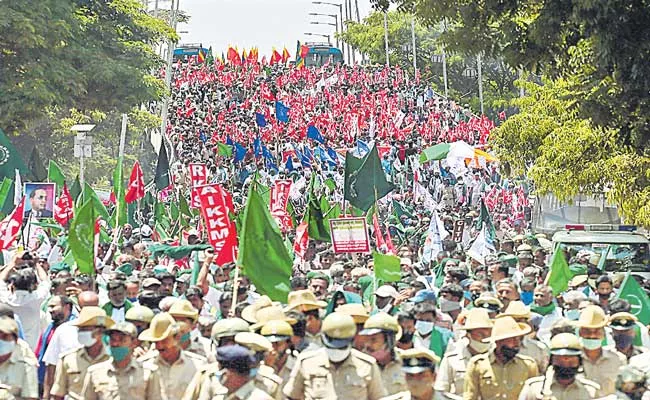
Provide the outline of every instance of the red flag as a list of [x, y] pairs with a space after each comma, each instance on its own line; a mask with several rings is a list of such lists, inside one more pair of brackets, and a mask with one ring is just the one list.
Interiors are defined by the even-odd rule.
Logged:
[[196, 163], [190, 163], [189, 166], [191, 186], [191, 202], [190, 206], [197, 208], [200, 208], [200, 203], [197, 187], [208, 183], [207, 179], [208, 179], [207, 175], [208, 171], [206, 164]]
[[54, 207], [54, 217], [56, 221], [60, 224], [64, 226], [72, 219], [74, 215], [73, 208], [73, 203], [72, 198], [68, 189], [67, 184], [64, 183], [63, 189], [61, 194]]
[[218, 184], [198, 186], [198, 193], [201, 205], [201, 210], [206, 227], [208, 241], [215, 248], [215, 264], [222, 265], [226, 263], [233, 262], [237, 259], [237, 234], [234, 222], [229, 219], [228, 212], [228, 208], [225, 196], [226, 191]]
[[306, 221], [302, 221], [296, 229], [296, 233], [295, 238], [293, 249], [296, 256], [303, 259], [306, 253], [308, 246], [309, 239], [308, 234], [308, 224]]
[[283, 48], [282, 59], [282, 63], [286, 64], [290, 57], [289, 51], [288, 51], [285, 46], [284, 50]]
[[5, 250], [13, 244], [19, 234], [23, 219], [24, 209], [24, 196], [18, 205], [10, 215], [0, 222], [0, 250]]
[[133, 166], [130, 177], [129, 182], [125, 196], [126, 203], [131, 203], [135, 201], [139, 200], [143, 198], [145, 194], [145, 188], [144, 183], [143, 172], [140, 165], [138, 161], [136, 160]]
[[270, 61], [270, 65], [273, 65], [282, 61], [282, 56], [274, 47], [273, 52]]
[[241, 65], [241, 58], [237, 50], [231, 47], [229, 47], [227, 55], [227, 59], [231, 62], [231, 64], [237, 65]]
[[396, 255], [397, 253], [393, 243], [392, 238], [390, 234], [390, 230], [389, 227], [386, 227], [386, 235], [385, 240], [387, 248], [387, 254], [391, 254]]
[[290, 180], [276, 180], [271, 190], [270, 202], [269, 206], [271, 214], [275, 219], [282, 231], [287, 231], [292, 228], [291, 218], [286, 209], [288, 203], [290, 190], [293, 182]]
[[378, 219], [376, 211], [373, 215], [373, 225], [375, 233], [376, 243], [376, 247], [378, 250], [385, 251], [386, 249], [386, 244], [380, 229], [380, 225]]
[[93, 253], [93, 264], [95, 267], [95, 271], [97, 270], [97, 266], [96, 264], [99, 253], [100, 238], [101, 224], [101, 217], [97, 217], [94, 224], [94, 230]]

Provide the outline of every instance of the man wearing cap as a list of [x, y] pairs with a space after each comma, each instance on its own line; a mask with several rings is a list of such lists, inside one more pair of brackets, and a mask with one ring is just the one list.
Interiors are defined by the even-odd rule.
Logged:
[[399, 311], [398, 308], [393, 306], [395, 301], [399, 295], [397, 291], [393, 286], [389, 285], [381, 285], [375, 292], [375, 309], [378, 311], [383, 311], [393, 315]]
[[402, 330], [396, 318], [384, 312], [381, 312], [369, 317], [364, 324], [364, 329], [358, 334], [364, 336], [363, 347], [361, 351], [375, 358], [380, 368], [383, 385], [389, 395], [397, 393], [406, 389], [406, 382], [401, 367], [401, 361], [396, 352], [395, 343], [401, 336]]
[[477, 308], [482, 308], [487, 310], [489, 315], [493, 320], [503, 307], [503, 303], [495, 296], [489, 292], [483, 292], [474, 302], [474, 306]]
[[385, 398], [382, 400], [400, 400], [404, 399], [425, 400], [433, 400], [435, 395], [433, 386], [436, 379], [436, 367], [440, 360], [432, 351], [424, 349], [409, 349], [401, 353], [402, 364], [401, 368], [405, 376], [408, 390]]
[[82, 399], [82, 389], [87, 369], [92, 365], [108, 360], [109, 356], [102, 341], [102, 337], [105, 329], [112, 327], [114, 323], [100, 307], [88, 306], [82, 309], [77, 319], [70, 324], [77, 327], [77, 340], [82, 346], [62, 354], [57, 363], [52, 387], [49, 393], [52, 398], [59, 400], [67, 396], [72, 399]]
[[490, 343], [493, 347], [486, 353], [473, 357], [467, 365], [467, 372], [465, 377], [463, 398], [467, 400], [488, 399], [517, 399], [520, 392], [526, 380], [539, 375], [537, 365], [532, 358], [519, 354], [522, 338], [532, 330], [527, 324], [518, 323], [511, 317], [507, 316], [495, 319], [490, 339], [484, 339], [483, 343]]
[[113, 280], [107, 283], [107, 287], [109, 302], [101, 306], [109, 317], [116, 322], [121, 322], [125, 321], [125, 313], [132, 307], [132, 303], [126, 299], [126, 283], [122, 280]]
[[260, 331], [261, 335], [271, 342], [273, 349], [265, 354], [264, 364], [271, 367], [284, 383], [287, 381], [296, 360], [298, 353], [292, 350], [291, 339], [294, 333], [292, 327], [288, 322], [279, 320], [273, 320], [264, 324]]
[[581, 364], [582, 347], [577, 336], [570, 333], [559, 333], [552, 338], [550, 350], [551, 358], [551, 367], [545, 375], [528, 379], [520, 393], [519, 400], [535, 400], [543, 398], [552, 398], [558, 400], [594, 399], [599, 388], [598, 384], [583, 377], [582, 374], [578, 374]]
[[205, 364], [206, 359], [193, 353], [182, 350], [179, 343], [180, 331], [176, 322], [169, 313], [160, 313], [153, 318], [149, 328], [140, 333], [139, 340], [154, 343], [157, 352], [151, 352], [138, 360], [146, 367], [152, 370], [157, 370], [160, 375], [163, 397], [170, 399], [181, 399], [189, 383], [197, 371]]
[[322, 322], [320, 318], [320, 310], [328, 306], [325, 301], [318, 300], [315, 294], [310, 289], [296, 291], [290, 292], [288, 296], [288, 304], [285, 310], [287, 312], [296, 310], [303, 313], [306, 319], [305, 340], [306, 344], [313, 344], [322, 348], [322, 343], [321, 330]]
[[588, 379], [598, 383], [601, 388], [598, 392], [598, 396], [606, 396], [615, 393], [615, 379], [618, 369], [627, 363], [625, 356], [614, 349], [610, 347], [603, 347], [602, 343], [605, 336], [605, 327], [608, 321], [604, 311], [598, 306], [590, 305], [581, 310], [579, 319], [576, 324], [579, 328], [579, 334], [583, 350], [583, 360], [584, 376]]
[[436, 308], [437, 302], [437, 298], [436, 293], [432, 290], [428, 290], [424, 289], [417, 292], [416, 295], [409, 301], [416, 305], [422, 303], [426, 303], [431, 304], [434, 308], [434, 324], [441, 328], [448, 329], [452, 329], [453, 325], [453, 321], [451, 317], [446, 313], [440, 312]]
[[366, 309], [363, 304], [355, 303], [348, 303], [338, 306], [335, 311], [350, 315], [353, 319], [357, 327], [357, 333], [354, 338], [353, 343], [354, 348], [361, 351], [365, 337], [358, 334], [364, 329], [364, 324], [369, 317], [368, 311]]
[[163, 399], [159, 372], [134, 360], [133, 353], [137, 331], [134, 325], [128, 322], [122, 322], [116, 324], [105, 332], [109, 335], [109, 351], [111, 358], [106, 361], [90, 366], [87, 370], [82, 391], [82, 398], [86, 400], [130, 400], [143, 399], [150, 400]]
[[237, 334], [234, 339], [236, 344], [246, 347], [251, 351], [255, 362], [252, 367], [255, 372], [255, 386], [259, 388], [278, 400], [282, 400], [281, 386], [283, 382], [281, 378], [276, 374], [272, 367], [261, 363], [266, 357], [267, 353], [273, 350], [273, 346], [271, 342], [263, 336], [259, 334], [251, 332], [243, 332]]
[[609, 321], [609, 327], [612, 331], [612, 336], [615, 342], [615, 346], [616, 350], [626, 356], [627, 360], [634, 356], [642, 354], [649, 350], [645, 347], [633, 345], [636, 336], [636, 332], [635, 328], [638, 320], [633, 314], [626, 312], [619, 312], [610, 316]]
[[[521, 347], [520, 354], [528, 356], [532, 358], [536, 361], [540, 373], [544, 373], [546, 370], [549, 363], [548, 347], [543, 343], [530, 337], [532, 335], [530, 334], [523, 337]], [[509, 304], [504, 313], [496, 317], [509, 316], [515, 319], [516, 322], [530, 325], [531, 313], [530, 309], [520, 301], [514, 301]]]
[[468, 311], [464, 319], [463, 324], [458, 328], [466, 332], [466, 336], [459, 341], [457, 346], [445, 353], [437, 373], [434, 389], [439, 393], [461, 396], [464, 389], [464, 380], [468, 363], [473, 356], [486, 353], [491, 345], [482, 341], [491, 336], [492, 326], [493, 325], [486, 310], [481, 308], [475, 308]]
[[429, 302], [422, 302], [415, 305], [414, 310], [416, 321], [415, 325], [416, 333], [413, 340], [415, 347], [430, 349], [434, 351], [438, 357], [442, 356], [448, 347], [450, 342], [453, 343], [453, 331], [436, 325], [435, 321], [437, 312], [434, 306]]
[[17, 344], [18, 336], [18, 326], [14, 320], [3, 316], [0, 320], [0, 382], [5, 390], [11, 393], [12, 395], [22, 399], [39, 399], [37, 375], [37, 361], [33, 358], [23, 356], [21, 349]]
[[207, 338], [203, 338], [197, 328], [198, 322], [198, 312], [189, 301], [183, 299], [175, 302], [169, 309], [169, 314], [179, 323], [180, 331], [180, 345], [183, 350], [187, 350], [206, 358], [210, 362], [212, 359], [211, 343]]
[[221, 400], [240, 399], [263, 400], [274, 400], [271, 396], [263, 390], [256, 387], [254, 378], [256, 374], [254, 368], [256, 362], [249, 349], [239, 345], [231, 345], [221, 347], [217, 349], [216, 358], [218, 362], [218, 366], [211, 367], [207, 374], [206, 378], [201, 385], [198, 400]]
[[374, 358], [351, 348], [352, 341], [356, 333], [356, 326], [351, 316], [337, 312], [333, 312], [324, 319], [322, 328], [324, 348], [300, 354], [283, 391], [288, 398], [293, 400], [331, 398], [362, 399], [375, 400], [385, 396], [386, 392], [382, 383], [380, 371]]
[[[152, 310], [145, 306], [139, 305], [135, 305], [126, 312], [125, 320], [135, 325], [138, 335], [146, 329], [148, 328], [154, 316], [154, 314]], [[150, 347], [148, 342], [143, 342], [136, 338], [136, 346], [134, 350], [134, 355], [136, 358], [144, 355], [149, 351]]]

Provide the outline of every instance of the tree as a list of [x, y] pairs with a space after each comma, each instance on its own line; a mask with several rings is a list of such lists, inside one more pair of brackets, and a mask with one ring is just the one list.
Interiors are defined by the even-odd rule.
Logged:
[[151, 17], [143, 10], [142, 3], [137, 0], [88, 1], [82, 0], [40, 0], [38, 4], [19, 0], [3, 1], [3, 11], [0, 15], [0, 126], [9, 134], [17, 134], [41, 118], [74, 108], [82, 111], [99, 110], [108, 113], [115, 111], [127, 111], [141, 103], [160, 98], [164, 92], [164, 83], [150, 74], [161, 67], [162, 61], [153, 51], [152, 44], [176, 35], [163, 20]]
[[650, 158], [638, 154], [632, 146], [622, 144], [621, 132], [615, 129], [599, 127], [592, 120], [581, 118], [574, 101], [570, 96], [578, 78], [554, 80], [545, 79], [542, 85], [522, 81], [527, 95], [514, 101], [520, 112], [510, 117], [492, 133], [491, 143], [502, 163], [512, 174], [521, 175], [525, 173], [534, 181], [537, 192], [542, 194], [551, 192], [562, 201], [568, 201], [580, 194], [595, 195], [605, 193], [609, 201], [617, 205], [627, 222], [650, 227]]
[[[495, 119], [498, 112], [502, 111], [516, 94], [514, 83], [516, 73], [501, 60], [488, 58], [482, 60], [483, 76], [484, 102], [486, 113]], [[433, 56], [443, 54], [443, 44], [440, 39], [443, 31], [441, 23], [427, 28], [417, 20], [415, 26], [417, 64], [423, 81], [431, 84], [438, 93], [444, 93], [443, 67], [441, 62], [433, 62]], [[384, 64], [385, 60], [383, 13], [373, 12], [360, 23], [349, 21], [347, 26], [347, 30], [340, 35], [342, 39], [368, 56], [371, 63]], [[450, 97], [462, 103], [468, 103], [474, 111], [479, 109], [478, 84], [477, 77], [466, 76], [465, 71], [468, 67], [477, 70], [477, 58], [447, 50], [447, 70]], [[411, 14], [391, 10], [387, 15], [389, 44], [389, 56], [391, 65], [399, 65], [413, 76], [412, 57]]]

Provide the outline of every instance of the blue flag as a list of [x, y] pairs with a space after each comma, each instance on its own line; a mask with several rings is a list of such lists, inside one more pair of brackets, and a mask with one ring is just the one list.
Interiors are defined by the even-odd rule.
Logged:
[[303, 167], [307, 168], [311, 167], [311, 157], [306, 154], [307, 150], [309, 149], [305, 148], [305, 153], [301, 152], [298, 148], [294, 146], [294, 150], [299, 160], [303, 166]]
[[205, 143], [206, 143], [208, 139], [206, 135], [203, 131], [200, 131], [199, 133], [199, 137], [202, 142]]
[[235, 162], [239, 162], [243, 160], [245, 156], [247, 151], [245, 147], [243, 147], [240, 143], [236, 143], [234, 144], [235, 156]]
[[256, 113], [255, 116], [256, 122], [259, 127], [262, 128], [266, 127], [267, 123], [264, 115], [260, 113]]
[[334, 165], [338, 165], [338, 153], [336, 153], [336, 151], [330, 147], [327, 148], [327, 153], [330, 158], [334, 164]]
[[266, 146], [262, 145], [262, 155], [265, 159], [269, 159], [275, 161], [275, 158]]
[[289, 120], [288, 111], [289, 113], [290, 108], [284, 105], [282, 102], [276, 101], [276, 119], [279, 121], [287, 123]]
[[320, 132], [314, 125], [310, 125], [307, 130], [307, 137], [322, 144], [324, 144], [324, 138]]
[[262, 156], [262, 148], [261, 139], [258, 137], [256, 137], [254, 141], [253, 146], [254, 154], [255, 158], [260, 158], [258, 157]]
[[357, 140], [357, 148], [354, 153], [355, 153], [355, 156], [358, 155], [358, 157], [364, 157], [370, 150], [370, 149], [366, 143], [360, 140]]
[[234, 143], [230, 136], [227, 136], [226, 141], [226, 145], [233, 146], [234, 146]]
[[291, 172], [295, 169], [293, 165], [292, 157], [289, 157], [286, 162], [285, 167], [287, 170], [287, 171]]

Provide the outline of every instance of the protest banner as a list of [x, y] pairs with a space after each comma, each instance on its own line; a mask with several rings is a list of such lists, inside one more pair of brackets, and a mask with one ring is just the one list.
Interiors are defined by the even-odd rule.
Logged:
[[207, 178], [208, 172], [206, 164], [198, 163], [190, 163], [189, 166], [190, 175], [191, 193], [191, 207], [197, 208], [200, 207], [200, 203], [198, 191], [195, 189], [199, 186], [207, 184]]
[[210, 185], [202, 185], [195, 188], [198, 196], [207, 234], [208, 241], [214, 247], [215, 253], [215, 263], [219, 265], [236, 260], [237, 242], [237, 235], [234, 222], [229, 219], [225, 191], [219, 184], [212, 184]]
[[330, 220], [331, 239], [335, 253], [370, 253], [370, 247], [368, 233], [365, 218], [340, 218]]

